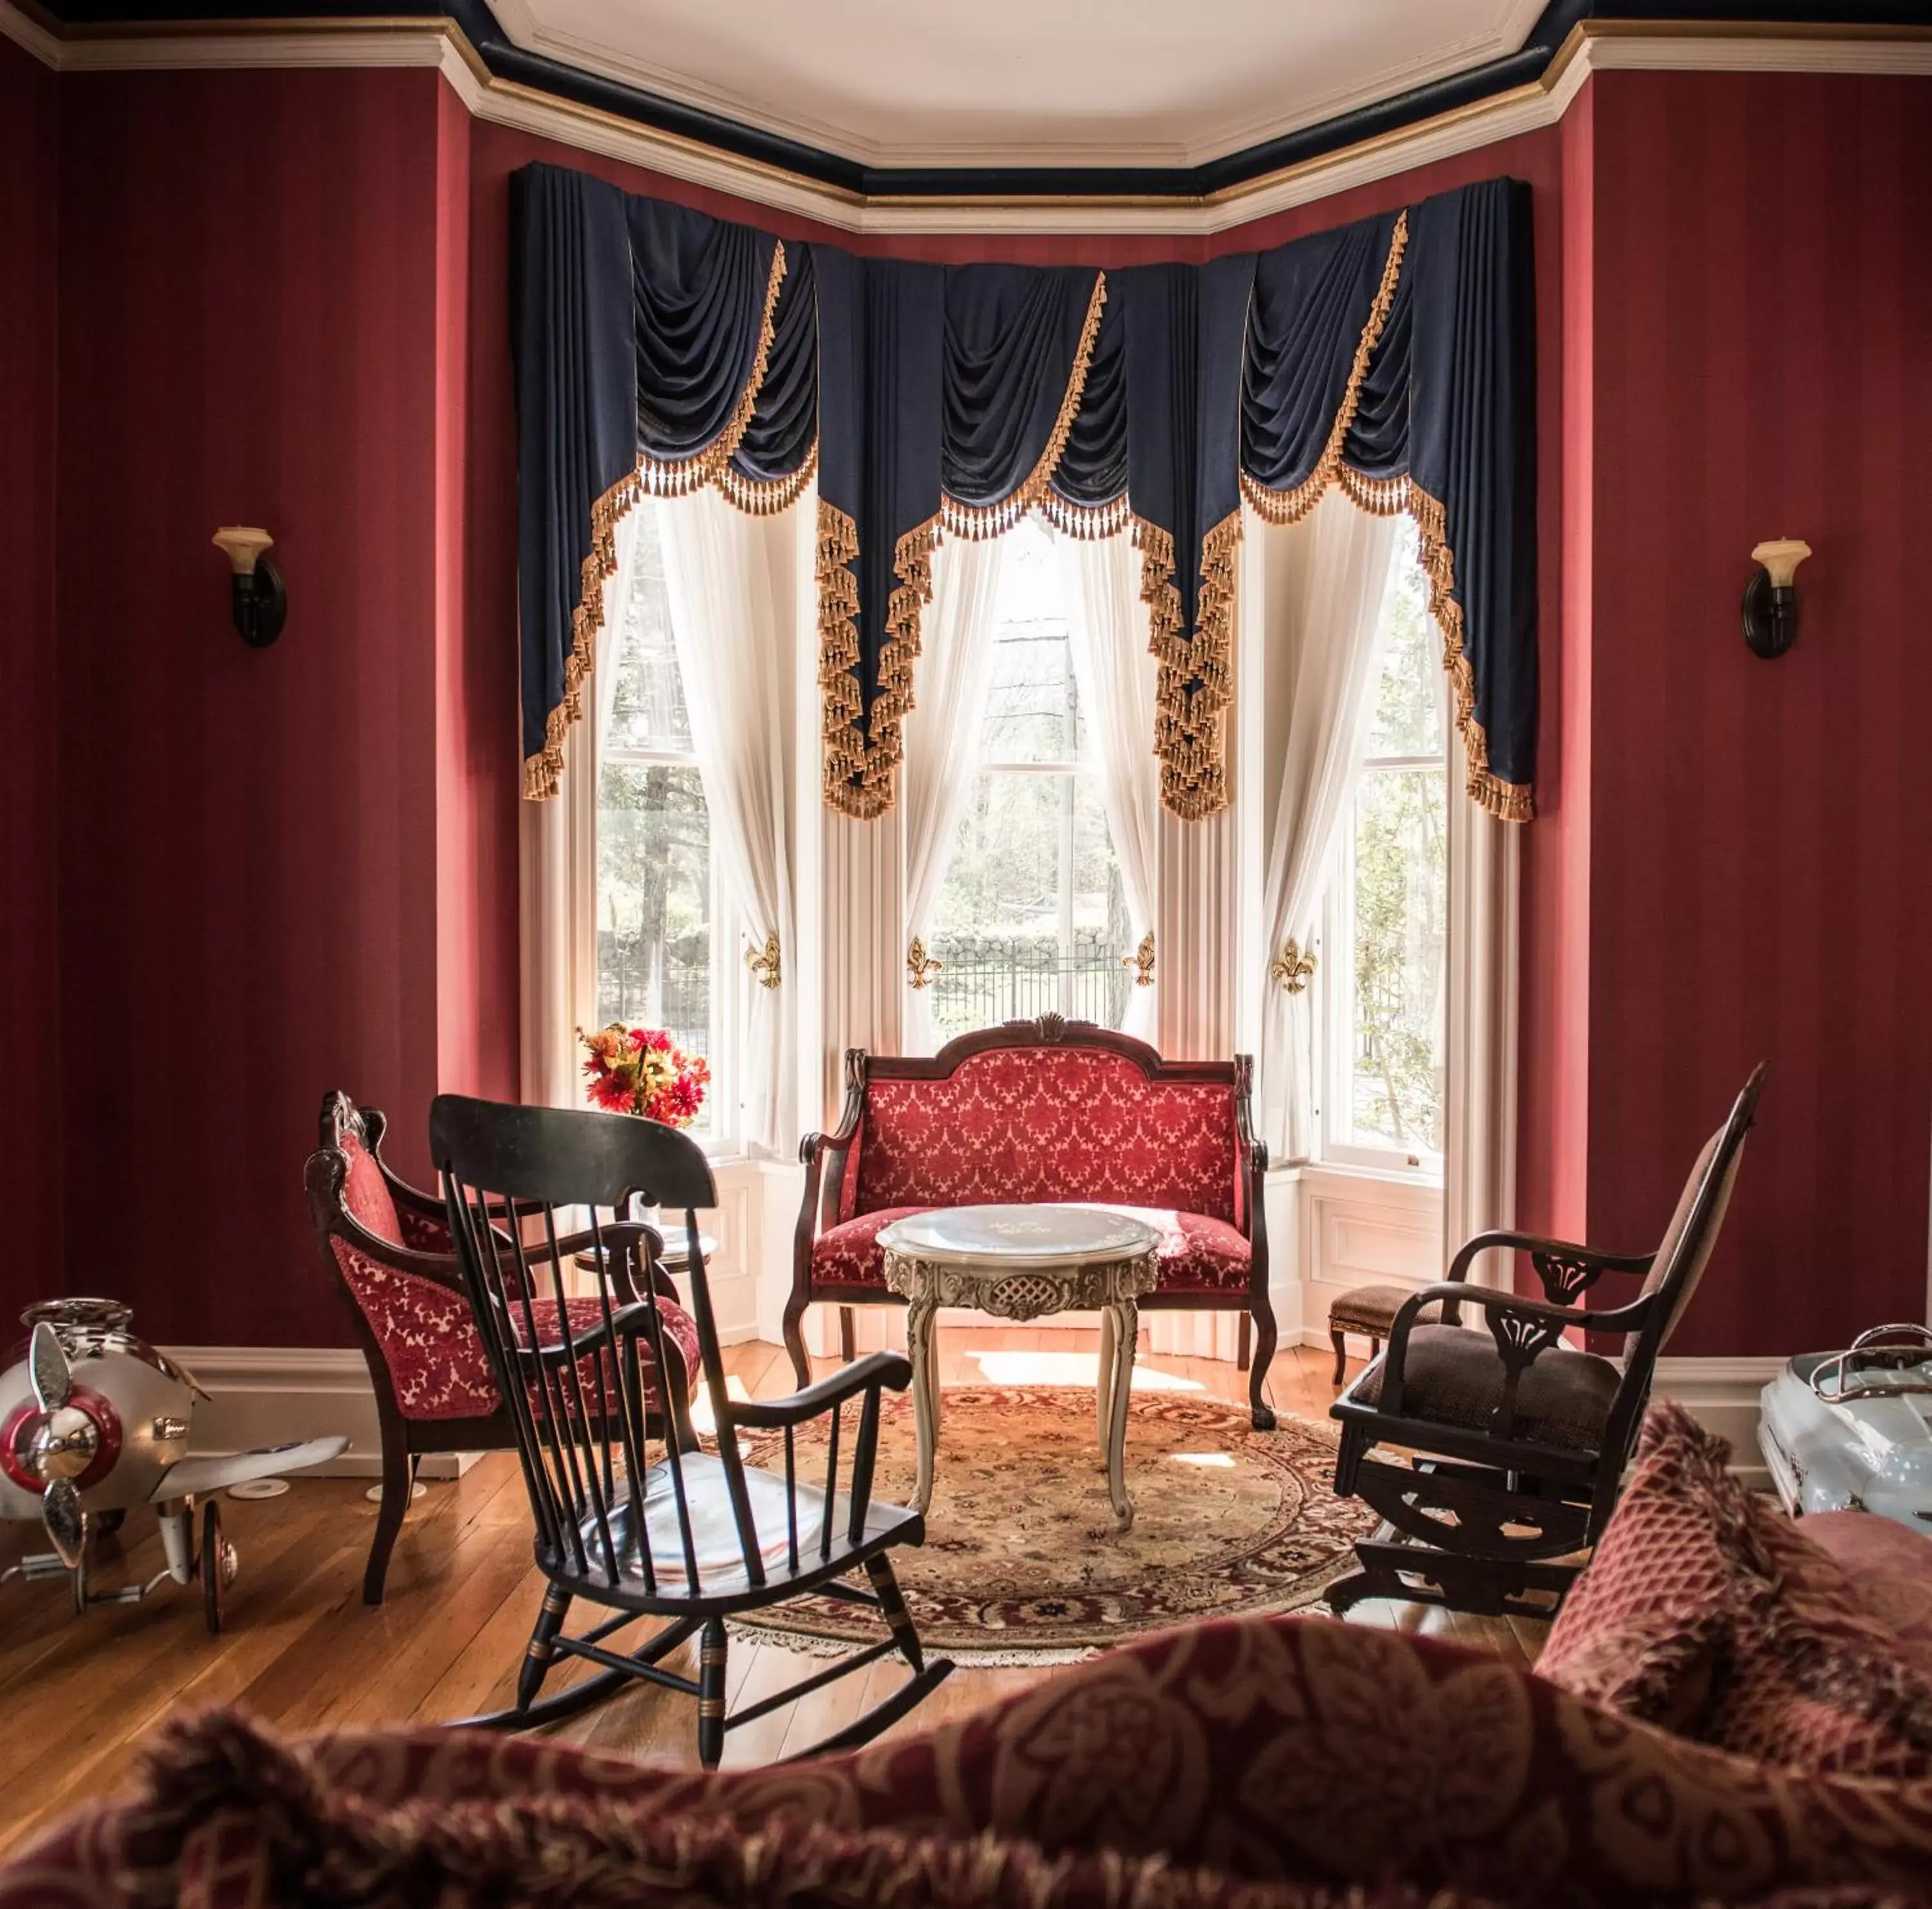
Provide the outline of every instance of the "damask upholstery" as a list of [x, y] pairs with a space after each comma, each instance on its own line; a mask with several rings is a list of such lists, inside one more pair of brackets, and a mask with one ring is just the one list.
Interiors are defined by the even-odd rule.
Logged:
[[[1108, 1204], [1112, 1210], [1130, 1212], [1156, 1227], [1161, 1235], [1157, 1247], [1159, 1288], [1168, 1292], [1245, 1291], [1252, 1264], [1250, 1243], [1228, 1222], [1198, 1214]], [[932, 1209], [922, 1205], [884, 1208], [860, 1214], [830, 1229], [814, 1243], [812, 1265], [814, 1283], [884, 1286], [884, 1253], [877, 1235], [890, 1222]]]
[[[1410, 1331], [1404, 1367], [1403, 1413], [1448, 1426], [1474, 1430], [1487, 1430], [1503, 1394], [1505, 1369], [1491, 1334], [1453, 1326], [1417, 1325]], [[1598, 1450], [1621, 1377], [1616, 1367], [1594, 1355], [1558, 1348], [1543, 1352], [1522, 1373], [1515, 1401], [1511, 1436], [1568, 1450], [1590, 1452]], [[1361, 1404], [1372, 1405], [1380, 1400], [1386, 1361], [1371, 1367], [1354, 1393]]]
[[[1682, 1407], [1666, 1403], [1651, 1413], [1620, 1506], [1558, 1617], [1538, 1664], [1539, 1673], [1569, 1690], [1758, 1761], [1822, 1772], [1887, 1777], [1932, 1777], [1932, 1676], [1867, 1597], [1864, 1580], [1728, 1471], [1729, 1445], [1701, 1429]], [[1916, 1587], [1932, 1575], [1932, 1543], [1896, 1526], [1898, 1537], [1854, 1542], [1888, 1556], [1892, 1574]], [[1913, 1569], [1899, 1562], [1900, 1538], [1919, 1547]]]
[[1223, 1083], [1149, 1082], [1134, 1061], [1107, 1050], [1071, 1046], [999, 1048], [965, 1057], [949, 1078], [934, 1081], [869, 1080], [864, 1118], [842, 1197], [841, 1220], [884, 1208], [1003, 1202], [1092, 1201], [1174, 1209], [1235, 1223], [1238, 1166], [1232, 1090]]
[[349, 1163], [342, 1187], [343, 1209], [366, 1230], [394, 1245], [410, 1246], [413, 1244], [405, 1237], [399, 1212], [375, 1156], [364, 1146], [358, 1134], [352, 1129], [344, 1131], [339, 1145]]
[[1932, 1676], [1932, 1538], [1915, 1532], [1894, 1519], [1857, 1511], [1811, 1514], [1802, 1520], [1799, 1534], [1835, 1559], [1855, 1583], [1862, 1602], [1921, 1670]]
[[181, 1901], [195, 1909], [430, 1901], [445, 1909], [526, 1900], [553, 1904], [1012, 1905], [1012, 1909], [1691, 1909], [1694, 1904], [1812, 1909], [1925, 1904], [1932, 1863], [1932, 1781], [1853, 1780], [1750, 1763], [1614, 1714], [1503, 1659], [1426, 1638], [1321, 1619], [1253, 1618], [1195, 1625], [1106, 1654], [963, 1718], [835, 1758], [714, 1773], [639, 1765], [548, 1740], [411, 1727], [279, 1740], [231, 1711], [173, 1721], [157, 1736], [134, 1795], [90, 1804], [0, 1872], [0, 1909]]
[[[501, 1399], [464, 1294], [430, 1279], [379, 1263], [337, 1236], [330, 1241], [348, 1288], [379, 1342], [398, 1406], [405, 1418], [425, 1420], [488, 1416], [499, 1409]], [[680, 1306], [661, 1298], [658, 1307], [665, 1331], [681, 1348], [688, 1376], [698, 1370], [698, 1337], [694, 1322]], [[572, 1334], [589, 1329], [602, 1320], [602, 1302], [593, 1297], [568, 1300], [566, 1310]], [[557, 1343], [557, 1306], [554, 1298], [532, 1302], [539, 1344]], [[588, 1390], [596, 1385], [595, 1355], [586, 1355], [578, 1364], [579, 1382]], [[646, 1374], [652, 1374], [654, 1361], [647, 1342], [640, 1339], [638, 1346]], [[650, 1409], [662, 1404], [654, 1375], [648, 1378]]]

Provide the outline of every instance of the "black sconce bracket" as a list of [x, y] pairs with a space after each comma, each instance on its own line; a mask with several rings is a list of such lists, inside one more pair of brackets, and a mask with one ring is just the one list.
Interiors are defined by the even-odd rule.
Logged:
[[1768, 661], [1781, 656], [1795, 641], [1798, 632], [1797, 593], [1794, 586], [1774, 587], [1767, 571], [1761, 566], [1751, 578], [1743, 596], [1742, 617], [1744, 638], [1754, 654]]
[[284, 629], [287, 608], [286, 590], [281, 574], [272, 560], [265, 556], [256, 558], [252, 572], [232, 576], [233, 620], [245, 644], [260, 649], [273, 644]]

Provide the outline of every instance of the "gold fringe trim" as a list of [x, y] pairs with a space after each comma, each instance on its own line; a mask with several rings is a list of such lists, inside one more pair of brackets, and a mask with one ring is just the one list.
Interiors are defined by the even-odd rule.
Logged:
[[1051, 481], [1062, 458], [1082, 401], [1107, 296], [1106, 274], [1097, 272], [1061, 404], [1045, 449], [1030, 475], [1010, 497], [991, 506], [970, 506], [946, 497], [943, 501], [940, 521], [946, 532], [970, 541], [988, 541], [1014, 527], [1032, 510], [1045, 506], [1050, 495]]
[[817, 478], [820, 445], [815, 437], [798, 471], [775, 480], [758, 480], [747, 477], [728, 463], [716, 479], [717, 488], [727, 502], [747, 515], [759, 517], [776, 516], [792, 506]]
[[1342, 470], [1342, 449], [1359, 406], [1360, 389], [1393, 306], [1409, 233], [1406, 209], [1396, 220], [1379, 284], [1358, 340], [1342, 398], [1319, 459], [1308, 477], [1290, 491], [1276, 492], [1266, 489], [1243, 473], [1240, 479], [1243, 498], [1264, 521], [1274, 526], [1298, 522], [1312, 509], [1330, 484], [1336, 482]]
[[580, 597], [572, 611], [572, 648], [565, 665], [563, 699], [547, 714], [544, 747], [524, 762], [524, 794], [526, 800], [553, 800], [558, 793], [568, 728], [582, 717], [581, 686], [594, 666], [596, 636], [604, 622], [604, 586], [616, 571], [615, 527], [643, 496], [683, 496], [721, 479], [748, 426], [765, 375], [774, 332], [774, 310], [787, 266], [783, 243], [776, 241], [758, 344], [747, 382], [722, 434], [694, 458], [671, 463], [642, 456], [636, 467], [596, 500], [592, 507], [592, 545], [580, 566]]
[[914, 706], [913, 664], [920, 652], [923, 607], [932, 599], [932, 558], [939, 538], [939, 519], [936, 516], [900, 536], [896, 548], [894, 567], [898, 584], [889, 597], [885, 638], [880, 655], [878, 689], [868, 713], [866, 755], [862, 772], [862, 786], [868, 815], [880, 815], [892, 808], [896, 799], [896, 772], [902, 758], [902, 721]]
[[617, 524], [643, 495], [640, 473], [634, 469], [596, 500], [592, 507], [592, 545], [580, 566], [579, 599], [572, 612], [572, 644], [565, 665], [562, 698], [547, 715], [544, 749], [524, 760], [524, 795], [526, 800], [552, 800], [558, 794], [568, 728], [582, 716], [581, 687], [594, 665], [596, 638], [604, 620], [604, 584], [616, 572], [615, 533]]
[[815, 570], [820, 652], [819, 682], [821, 692], [824, 792], [827, 804], [850, 815], [864, 815], [858, 804], [864, 793], [854, 779], [862, 773], [866, 757], [862, 705], [855, 671], [860, 659], [857, 582], [850, 567], [860, 554], [857, 526], [850, 516], [821, 497], [818, 501]]
[[1202, 539], [1202, 573], [1196, 635], [1191, 644], [1182, 635], [1181, 598], [1174, 581], [1177, 556], [1171, 534], [1143, 518], [1133, 519], [1135, 540], [1142, 553], [1141, 596], [1149, 611], [1150, 651], [1157, 662], [1156, 752], [1161, 761], [1161, 797], [1164, 807], [1184, 820], [1202, 820], [1228, 806], [1223, 718], [1232, 692], [1235, 553], [1242, 537], [1241, 515], [1238, 509], [1208, 531]]
[[1035, 507], [1052, 529], [1070, 538], [1082, 542], [1101, 542], [1124, 532], [1132, 521], [1130, 499], [1124, 491], [1118, 497], [1098, 506], [1084, 506], [1072, 503], [1050, 488]]
[[788, 266], [784, 242], [776, 240], [754, 362], [735, 408], [720, 435], [700, 452], [686, 459], [666, 461], [646, 455], [639, 461], [645, 487], [650, 494], [664, 497], [683, 497], [722, 480], [749, 425], [766, 372], [770, 353], [774, 338], [776, 308]]

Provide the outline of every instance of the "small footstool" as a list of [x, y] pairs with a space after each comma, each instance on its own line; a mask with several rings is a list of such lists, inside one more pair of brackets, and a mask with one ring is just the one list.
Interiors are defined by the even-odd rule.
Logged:
[[[1395, 1314], [1415, 1290], [1413, 1287], [1370, 1283], [1351, 1288], [1333, 1302], [1329, 1312], [1329, 1332], [1335, 1351], [1334, 1385], [1341, 1386], [1346, 1377], [1346, 1331], [1352, 1331], [1369, 1337], [1372, 1360], [1389, 1335]], [[1438, 1307], [1433, 1304], [1424, 1309], [1420, 1319], [1432, 1319], [1440, 1317]]]

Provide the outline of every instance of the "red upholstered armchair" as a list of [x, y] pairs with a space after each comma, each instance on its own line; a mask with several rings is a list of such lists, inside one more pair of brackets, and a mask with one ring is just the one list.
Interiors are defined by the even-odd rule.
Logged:
[[[412, 1187], [395, 1175], [380, 1157], [386, 1120], [377, 1109], [358, 1109], [346, 1094], [332, 1091], [322, 1103], [319, 1150], [308, 1159], [304, 1175], [311, 1217], [322, 1261], [350, 1307], [374, 1389], [382, 1435], [382, 1499], [363, 1588], [365, 1603], [381, 1603], [388, 1564], [423, 1454], [516, 1448], [514, 1432], [474, 1323], [440, 1198]], [[694, 1443], [686, 1415], [698, 1358], [698, 1333], [668, 1275], [654, 1265], [653, 1279], [660, 1296], [670, 1406], [682, 1439]], [[634, 1278], [643, 1226], [605, 1226], [604, 1244], [620, 1259], [620, 1283]], [[534, 1299], [532, 1308], [539, 1343], [548, 1343], [558, 1328], [555, 1299]], [[602, 1317], [598, 1298], [568, 1301], [572, 1331], [593, 1326]], [[668, 1388], [653, 1382], [649, 1391], [653, 1436]], [[591, 1246], [588, 1234], [558, 1242], [566, 1255]]]
[[795, 1240], [794, 1288], [784, 1313], [784, 1340], [802, 1386], [810, 1379], [799, 1321], [813, 1301], [838, 1304], [847, 1356], [850, 1356], [851, 1306], [904, 1303], [886, 1287], [878, 1232], [890, 1220], [934, 1208], [983, 1203], [1096, 1202], [1136, 1209], [1160, 1229], [1159, 1285], [1140, 1309], [1240, 1311], [1244, 1365], [1253, 1323], [1251, 1407], [1257, 1429], [1274, 1424], [1262, 1390], [1276, 1342], [1262, 1202], [1267, 1151], [1252, 1133], [1250, 1058], [1222, 1061], [1166, 1061], [1148, 1044], [1108, 1029], [1051, 1014], [959, 1037], [928, 1059], [847, 1052], [847, 1100], [836, 1133], [808, 1135], [800, 1149], [808, 1175]]

